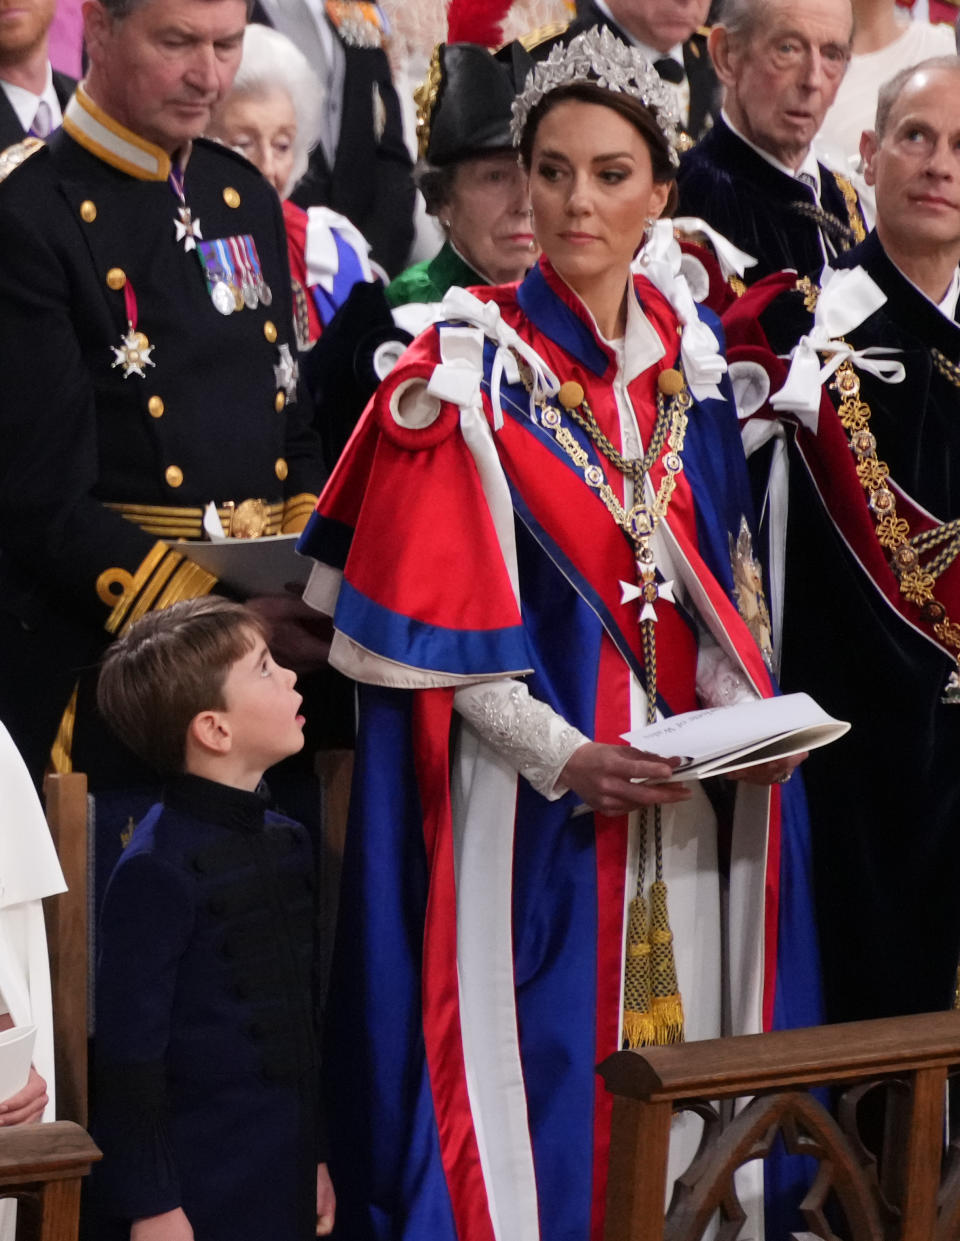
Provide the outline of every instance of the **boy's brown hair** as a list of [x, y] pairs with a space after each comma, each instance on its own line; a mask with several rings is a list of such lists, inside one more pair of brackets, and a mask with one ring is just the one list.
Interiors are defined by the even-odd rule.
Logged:
[[224, 683], [230, 667], [251, 650], [258, 636], [266, 637], [260, 617], [240, 604], [216, 595], [181, 602], [162, 610], [146, 614], [109, 648], [103, 659], [97, 689], [98, 710], [119, 738], [144, 761], [165, 775], [180, 772], [184, 768], [187, 730], [191, 720], [203, 710], [225, 710]]

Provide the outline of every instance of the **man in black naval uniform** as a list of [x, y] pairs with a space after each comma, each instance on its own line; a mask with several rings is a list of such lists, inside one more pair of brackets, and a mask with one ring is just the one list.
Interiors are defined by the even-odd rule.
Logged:
[[[66, 109], [63, 128], [45, 145], [28, 141], [13, 153], [23, 161], [0, 184], [0, 437], [0, 714], [38, 779], [56, 737], [55, 756], [66, 764], [72, 739], [76, 765], [103, 787], [130, 784], [130, 770], [112, 771], [83, 698], [102, 648], [144, 611], [214, 590], [217, 581], [166, 540], [201, 538], [204, 510], [212, 501], [225, 534], [248, 535], [298, 530], [310, 515], [323, 467], [308, 410], [298, 401], [284, 226], [277, 195], [251, 164], [219, 145], [197, 139], [237, 70], [246, 16], [245, 0], [90, 0], [84, 11], [90, 71]], [[301, 635], [293, 605], [278, 604], [287, 634]], [[80, 676], [80, 709], [65, 711]]]
[[794, 268], [802, 274], [819, 269], [823, 262], [863, 239], [865, 232], [857, 195], [849, 181], [819, 164], [812, 152], [812, 142], [839, 87], [849, 59], [853, 20], [850, 0], [725, 0], [721, 20], [709, 33], [709, 51], [724, 90], [723, 109], [710, 133], [680, 160], [678, 215], [701, 217], [758, 261], [745, 277], [751, 282], [782, 268]]
[[255, 0], [251, 20], [272, 24], [301, 48], [328, 92], [323, 131], [311, 154], [308, 169], [289, 197], [300, 206], [323, 205], [346, 215], [370, 242], [373, 258], [393, 277], [404, 268], [413, 238], [415, 196], [411, 158], [403, 136], [401, 113], [384, 45], [385, 22], [378, 5], [351, 0], [327, 0], [321, 5], [302, 0]]
[[532, 53], [536, 59], [547, 53], [556, 41], [567, 42], [577, 34], [598, 25], [608, 26], [617, 37], [641, 51], [654, 65], [661, 77], [674, 88], [683, 129], [692, 145], [709, 129], [719, 105], [719, 87], [707, 49], [707, 30], [704, 24], [709, 8], [709, 0], [578, 0], [575, 18], [560, 35], [537, 44]]
[[48, 34], [55, 10], [55, 0], [19, 0], [14, 8], [4, 12], [0, 28], [0, 150], [20, 141], [29, 133], [43, 138], [61, 123], [62, 112], [76, 84], [72, 78], [51, 68], [48, 56]]
[[786, 522], [771, 531], [771, 544], [785, 553], [784, 590], [772, 589], [774, 624], [782, 617], [780, 680], [785, 690], [804, 690], [854, 727], [843, 741], [814, 753], [804, 767], [813, 833], [815, 887], [828, 1021], [839, 1022], [945, 1009], [952, 1004], [960, 943], [960, 906], [956, 892], [960, 863], [960, 558], [960, 327], [957, 320], [960, 273], [960, 60], [951, 56], [909, 68], [881, 89], [876, 131], [864, 134], [865, 179], [876, 188], [877, 225], [865, 242], [834, 261], [829, 280], [777, 275], [752, 287], [725, 317], [732, 371], [763, 366], [776, 408], [762, 402], [763, 377], [753, 372], [746, 441], [766, 485], [767, 431], [790, 465], [787, 488], [771, 472], [768, 514], [780, 511], [787, 496]]

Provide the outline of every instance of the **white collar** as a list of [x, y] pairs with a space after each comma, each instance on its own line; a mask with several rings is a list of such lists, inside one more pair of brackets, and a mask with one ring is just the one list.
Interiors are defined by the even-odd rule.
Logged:
[[627, 291], [627, 310], [625, 331], [623, 336], [615, 340], [609, 340], [600, 332], [592, 315], [585, 305], [581, 303], [589, 316], [598, 337], [614, 351], [622, 368], [624, 382], [629, 385], [641, 374], [663, 357], [666, 350], [661, 338], [645, 314], [635, 291], [631, 272], [630, 285]]
[[665, 52], [651, 46], [634, 37], [612, 13], [604, 0], [593, 0], [596, 6], [617, 28], [631, 45], [640, 52], [652, 63], [661, 59], [670, 58], [676, 61], [683, 69], [684, 65], [682, 42], [677, 44]]
[[27, 132], [31, 127], [36, 115], [38, 105], [42, 101], [46, 102], [50, 111], [52, 128], [58, 127], [62, 121], [61, 107], [53, 85], [52, 69], [48, 60], [46, 72], [46, 81], [43, 91], [38, 95], [15, 84], [0, 79], [0, 84], [16, 114], [22, 128]]
[[950, 320], [955, 321], [958, 302], [960, 298], [960, 267], [954, 270], [952, 281], [945, 296], [938, 305], [938, 309]]
[[816, 196], [819, 201], [821, 186], [819, 165], [811, 146], [799, 168], [794, 170], [750, 140], [735, 126], [725, 108], [721, 112], [722, 119], [734, 135], [749, 147], [770, 165], [793, 179], [798, 179], [801, 173], [805, 173], [814, 178]]
[[[165, 181], [171, 173], [171, 159], [164, 150], [124, 127], [95, 103], [86, 92], [81, 82], [68, 103], [63, 122], [64, 129], [77, 143], [105, 162], [140, 180]], [[182, 170], [185, 166], [192, 146], [188, 141], [178, 154], [178, 165]]]

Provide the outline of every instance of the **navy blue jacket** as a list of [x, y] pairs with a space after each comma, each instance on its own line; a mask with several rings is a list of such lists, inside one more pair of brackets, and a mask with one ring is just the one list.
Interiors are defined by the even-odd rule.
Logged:
[[104, 1221], [96, 1235], [126, 1236], [130, 1220], [182, 1207], [201, 1241], [308, 1241], [315, 1233], [316, 1164], [325, 1157], [317, 1097], [317, 1016], [314, 979], [315, 910], [312, 853], [304, 828], [267, 810], [261, 796], [186, 775], [167, 786], [163, 801], [139, 824], [108, 885], [99, 926], [96, 1018], [95, 1136], [105, 1155], [93, 1183], [95, 1206], [117, 1229]]

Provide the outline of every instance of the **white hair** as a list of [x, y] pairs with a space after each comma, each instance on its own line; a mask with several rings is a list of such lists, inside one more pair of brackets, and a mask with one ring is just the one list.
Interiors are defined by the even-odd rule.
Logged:
[[244, 34], [242, 59], [228, 98], [239, 95], [253, 97], [279, 90], [286, 92], [292, 104], [296, 118], [296, 133], [293, 144], [294, 160], [292, 173], [281, 197], [286, 197], [306, 170], [310, 151], [319, 139], [326, 100], [326, 90], [304, 55], [292, 41], [275, 29], [256, 23], [249, 23]]

